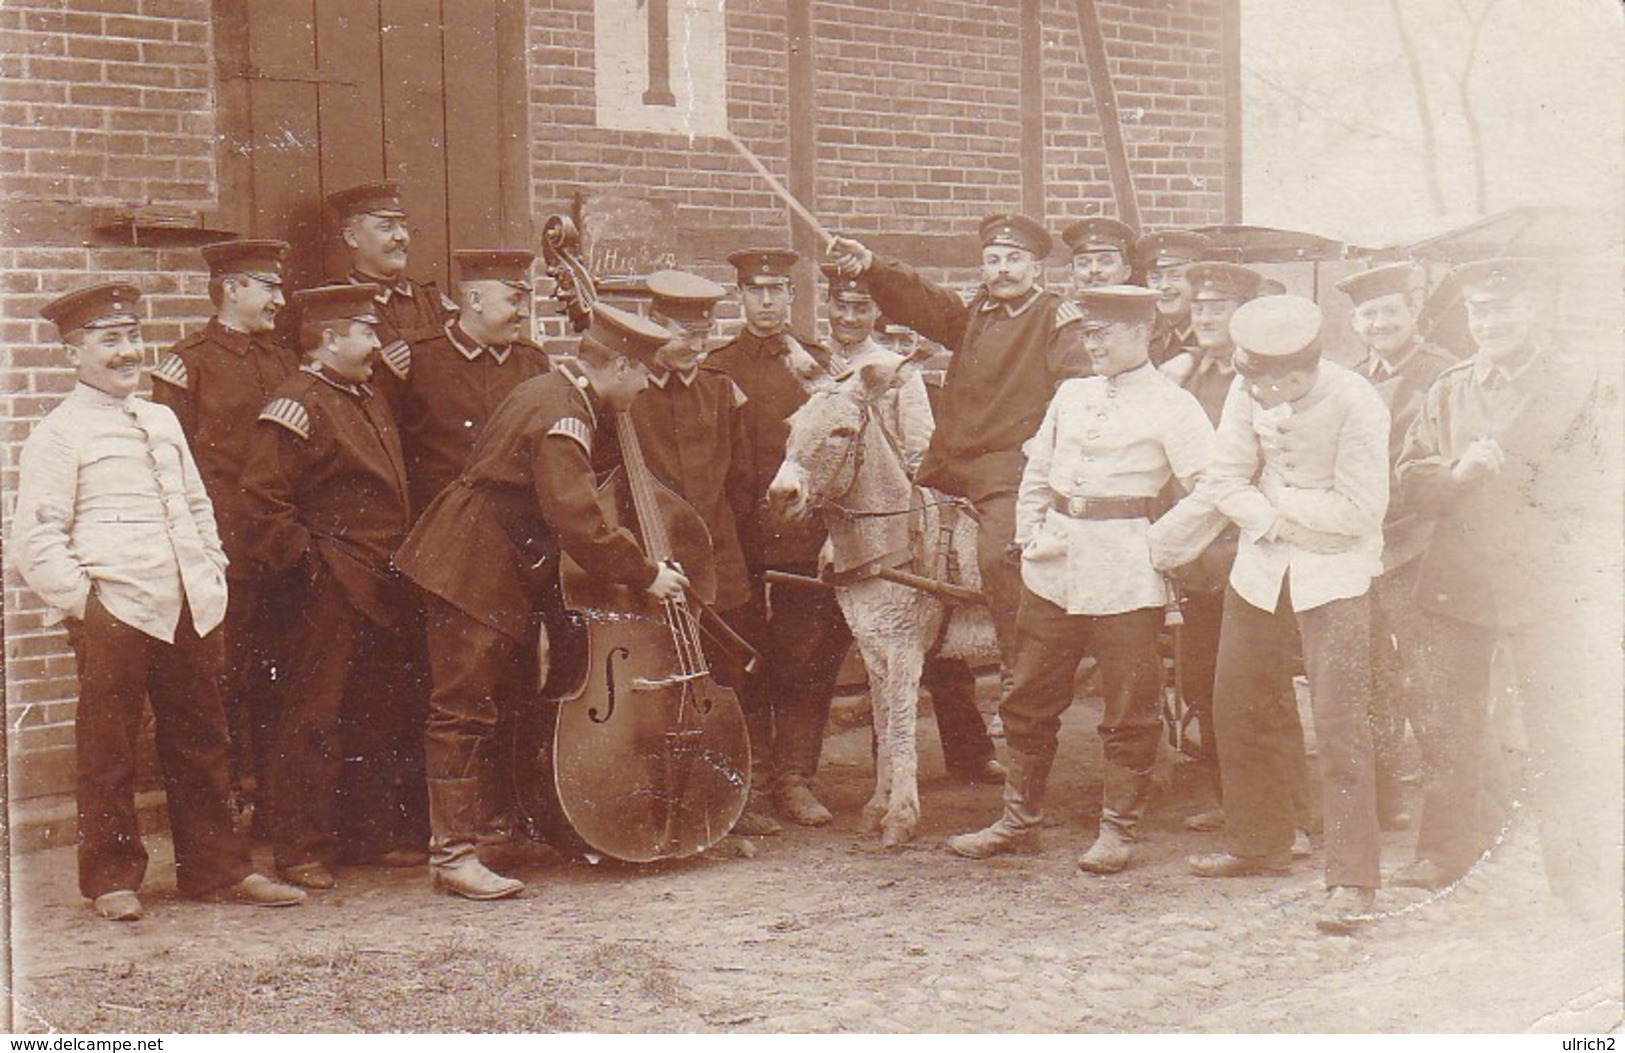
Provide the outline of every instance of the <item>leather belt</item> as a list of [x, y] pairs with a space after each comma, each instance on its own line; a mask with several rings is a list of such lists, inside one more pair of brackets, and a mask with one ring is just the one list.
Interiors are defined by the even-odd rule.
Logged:
[[1052, 489], [1052, 507], [1061, 513], [1074, 519], [1100, 520], [1152, 518], [1153, 506], [1152, 499], [1140, 497], [1116, 497], [1094, 498], [1066, 495]]

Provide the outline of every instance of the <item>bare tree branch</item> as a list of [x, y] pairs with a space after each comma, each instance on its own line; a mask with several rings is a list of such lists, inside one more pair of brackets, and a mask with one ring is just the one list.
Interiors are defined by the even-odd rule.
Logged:
[[1470, 86], [1483, 29], [1498, 0], [1486, 0], [1475, 18], [1464, 0], [1457, 0], [1458, 7], [1471, 23], [1468, 47], [1460, 76], [1456, 78], [1461, 108], [1471, 147], [1474, 170], [1475, 211], [1481, 216], [1488, 211], [1486, 160], [1482, 128], [1474, 106]]
[[1415, 45], [1404, 20], [1399, 0], [1389, 0], [1401, 45], [1412, 80], [1421, 127], [1424, 173], [1431, 201], [1436, 215], [1444, 215], [1448, 212], [1439, 174], [1438, 144], [1420, 61]]

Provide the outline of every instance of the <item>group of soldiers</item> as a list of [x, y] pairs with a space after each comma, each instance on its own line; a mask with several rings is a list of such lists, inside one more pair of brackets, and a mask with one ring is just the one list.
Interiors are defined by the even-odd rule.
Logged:
[[[1463, 362], [1419, 339], [1420, 271], [1405, 263], [1376, 268], [1343, 281], [1367, 358], [1352, 370], [1322, 359], [1320, 307], [1275, 288], [1189, 231], [1140, 234], [1105, 217], [1070, 224], [1071, 294], [1044, 288], [1052, 235], [1025, 215], [992, 215], [980, 224], [980, 285], [969, 299], [848, 237], [828, 245], [828, 344], [791, 333], [793, 251], [751, 248], [731, 254], [744, 324], [726, 345], [712, 347], [723, 286], [681, 270], [648, 275], [646, 315], [598, 303], [573, 358], [554, 363], [529, 339], [533, 253], [511, 249], [457, 250], [454, 298], [406, 277], [410, 232], [398, 184], [377, 182], [330, 197], [352, 268], [345, 281], [296, 292], [286, 326], [281, 241], [240, 240], [204, 247], [215, 316], [161, 359], [145, 401], [136, 287], [119, 282], [70, 292], [45, 307], [76, 367], [78, 385], [26, 442], [13, 537], [18, 569], [66, 625], [79, 662], [79, 888], [105, 918], [137, 919], [145, 861], [132, 798], [142, 698], [151, 698], [182, 894], [284, 906], [336, 885], [336, 865], [427, 866], [436, 890], [476, 900], [513, 898], [525, 885], [499, 872], [517, 841], [507, 724], [544, 678], [564, 556], [589, 576], [671, 598], [691, 583], [607, 515], [596, 489], [622, 462], [614, 419], [626, 413], [653, 475], [690, 503], [710, 527], [717, 569], [716, 612], [761, 655], [754, 670], [715, 662], [742, 702], [752, 746], [751, 796], [734, 832], [754, 837], [831, 821], [815, 783], [832, 692], [851, 637], [830, 590], [773, 603], [770, 571], [818, 578], [824, 537], [814, 521], [783, 521], [764, 501], [810, 376], [839, 378], [873, 360], [898, 377], [884, 420], [920, 485], [962, 500], [979, 523], [978, 563], [1001, 657], [1002, 765], [963, 662], [926, 663], [949, 774], [1003, 785], [1001, 816], [947, 846], [971, 859], [1035, 847], [1061, 720], [1085, 656], [1098, 666], [1106, 769], [1097, 838], [1077, 864], [1093, 874], [1129, 867], [1148, 800], [1160, 732], [1165, 610], [1183, 608], [1182, 681], [1221, 808], [1190, 819], [1193, 828], [1225, 830], [1225, 851], [1189, 861], [1204, 878], [1276, 873], [1292, 867], [1303, 831], [1323, 829], [1329, 892], [1319, 927], [1344, 933], [1368, 918], [1381, 880], [1378, 829], [1408, 825], [1397, 760], [1407, 724], [1421, 749], [1423, 795], [1416, 855], [1391, 881], [1439, 889], [1465, 874], [1495, 832], [1479, 801], [1491, 653], [1511, 651], [1537, 772], [1584, 771], [1539, 783], [1536, 800], [1554, 889], [1583, 911], [1617, 883], [1617, 830], [1597, 834], [1589, 792], [1618, 804], [1617, 740], [1586, 733], [1593, 680], [1612, 669], [1589, 602], [1598, 587], [1596, 540], [1574, 526], [1606, 515], [1609, 395], [1593, 365], [1545, 345], [1541, 266], [1525, 260], [1487, 260], [1452, 271], [1478, 348]], [[1302, 662], [1314, 707], [1323, 817], [1316, 821], [1292, 680]], [[280, 881], [256, 874], [232, 805], [251, 796]], [[940, 386], [929, 395], [908, 347], [917, 334], [953, 352]]]

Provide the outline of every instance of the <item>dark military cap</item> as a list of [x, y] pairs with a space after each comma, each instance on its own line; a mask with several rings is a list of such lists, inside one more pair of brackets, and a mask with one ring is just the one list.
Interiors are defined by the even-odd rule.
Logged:
[[503, 249], [455, 250], [452, 255], [457, 266], [460, 280], [465, 282], [496, 281], [528, 293], [533, 288], [529, 280], [530, 269], [536, 255], [528, 250]]
[[240, 239], [203, 245], [200, 251], [214, 277], [242, 274], [268, 284], [278, 285], [282, 284], [282, 264], [290, 245], [286, 242], [274, 239]]
[[837, 266], [831, 263], [823, 263], [820, 268], [828, 283], [830, 300], [866, 301], [873, 302], [873, 294], [864, 275], [850, 275], [842, 274]]
[[1349, 276], [1337, 282], [1335, 287], [1347, 295], [1352, 302], [1357, 305], [1374, 298], [1397, 293], [1407, 293], [1418, 287], [1418, 270], [1414, 264], [1407, 262], [1399, 262], [1376, 267]]
[[720, 285], [695, 274], [678, 270], [668, 269], [652, 273], [645, 280], [645, 284], [652, 297], [651, 310], [683, 328], [707, 332], [713, 327], [715, 307], [727, 291]]
[[1175, 266], [1195, 262], [1206, 258], [1211, 250], [1210, 242], [1203, 236], [1191, 231], [1165, 231], [1146, 235], [1135, 244], [1135, 255], [1140, 266], [1145, 269]]
[[316, 325], [332, 321], [347, 320], [377, 325], [375, 297], [381, 287], [372, 283], [344, 283], [319, 286], [299, 291], [294, 294], [293, 305], [302, 326]]
[[1321, 309], [1311, 300], [1290, 294], [1281, 294], [1252, 300], [1238, 307], [1230, 321], [1231, 336], [1242, 354], [1236, 358], [1236, 369], [1246, 375], [1255, 375], [1260, 372], [1284, 372], [1313, 364], [1320, 357], [1320, 336], [1324, 320]]
[[1122, 222], [1110, 218], [1097, 216], [1079, 220], [1066, 227], [1061, 237], [1074, 254], [1093, 251], [1116, 250], [1128, 258], [1135, 241], [1134, 230]]
[[138, 323], [134, 307], [141, 297], [140, 289], [129, 282], [114, 282], [91, 286], [69, 292], [51, 301], [41, 308], [41, 316], [55, 325], [63, 337], [79, 329], [104, 328]]
[[1245, 302], [1257, 296], [1263, 277], [1252, 269], [1234, 263], [1211, 261], [1200, 261], [1191, 265], [1186, 272], [1186, 279], [1194, 289], [1192, 300], [1217, 299]]
[[790, 282], [791, 267], [800, 259], [799, 253], [788, 249], [758, 248], [741, 250], [729, 254], [728, 261], [736, 268], [738, 284], [742, 287], [748, 285], [784, 285]]
[[1447, 274], [1445, 281], [1458, 291], [1464, 302], [1480, 303], [1507, 299], [1524, 291], [1538, 275], [1542, 266], [1541, 261], [1530, 258], [1496, 258], [1461, 264]]
[[1082, 289], [1076, 295], [1083, 312], [1082, 326], [1086, 330], [1099, 330], [1113, 324], [1149, 324], [1154, 320], [1156, 302], [1161, 298], [1158, 292], [1140, 286], [1118, 285], [1106, 285]]
[[364, 214], [392, 218], [404, 218], [407, 214], [402, 204], [400, 187], [397, 181], [388, 180], [357, 185], [327, 196], [327, 202], [341, 218]]
[[1001, 245], [1022, 248], [1032, 252], [1041, 259], [1048, 256], [1054, 243], [1051, 236], [1039, 222], [1019, 213], [988, 214], [980, 223], [979, 234], [982, 247]]
[[654, 364], [656, 351], [671, 339], [670, 334], [662, 327], [647, 318], [601, 302], [593, 306], [591, 325], [582, 335], [583, 341], [594, 345], [612, 355], [623, 356], [650, 365]]

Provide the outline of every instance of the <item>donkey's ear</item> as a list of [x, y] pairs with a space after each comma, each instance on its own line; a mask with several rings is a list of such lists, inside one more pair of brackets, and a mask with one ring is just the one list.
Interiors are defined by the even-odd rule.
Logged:
[[786, 359], [791, 370], [805, 386], [822, 376], [827, 375], [827, 371], [818, 361], [802, 344], [785, 333], [780, 335], [786, 350]]
[[902, 364], [902, 358], [894, 361], [873, 361], [864, 363], [858, 370], [858, 377], [867, 397], [873, 398], [888, 390], [895, 384], [898, 372]]

